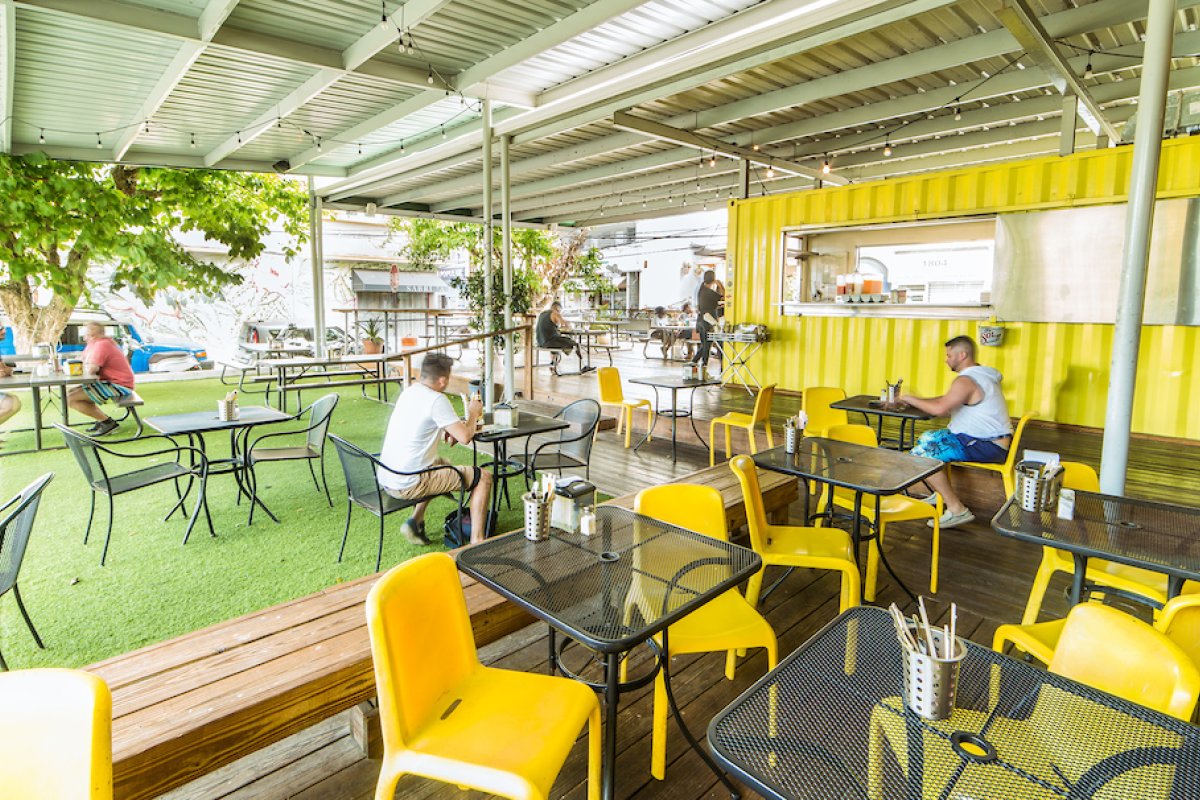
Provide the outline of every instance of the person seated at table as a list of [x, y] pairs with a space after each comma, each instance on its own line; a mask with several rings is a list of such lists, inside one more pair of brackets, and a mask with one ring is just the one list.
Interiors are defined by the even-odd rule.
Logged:
[[[579, 359], [581, 373], [593, 368], [584, 366], [582, 350], [576, 340], [562, 333], [562, 329], [569, 329], [570, 324], [561, 314], [561, 305], [560, 301], [553, 301], [549, 307], [541, 312], [537, 318], [535, 325], [535, 343], [537, 347], [554, 350], [561, 350], [564, 354], [574, 352]], [[553, 364], [557, 365], [560, 356], [555, 352]]]
[[[0, 423], [1, 425], [21, 410], [21, 404], [18, 398], [14, 395], [3, 392], [0, 392]], [[10, 377], [13, 373], [13, 367], [6, 363], [0, 362], [0, 377]], [[4, 326], [0, 325], [0, 342], [6, 338], [6, 330]]]
[[707, 270], [703, 277], [703, 282], [698, 295], [698, 316], [696, 329], [700, 337], [700, 347], [690, 361], [701, 364], [703, 369], [707, 370], [712, 344], [709, 334], [717, 325], [719, 317], [723, 314], [724, 288], [716, 278], [715, 270]]
[[690, 361], [694, 353], [694, 344], [696, 316], [693, 304], [689, 301], [683, 303], [675, 321], [677, 325], [687, 326], [687, 330], [677, 332], [676, 342], [682, 341], [685, 346], [684, 358]]
[[664, 359], [669, 355], [675, 340], [675, 332], [664, 328], [673, 324], [664, 306], [656, 306], [653, 311], [653, 315], [651, 319], [651, 326], [650, 339], [660, 341]]
[[[1003, 463], [1007, 457], [1013, 430], [1006, 401], [1001, 389], [1002, 375], [997, 369], [977, 364], [975, 342], [969, 336], [956, 336], [945, 343], [945, 363], [957, 376], [946, 393], [939, 397], [923, 398], [907, 394], [901, 395], [899, 401], [932, 416], [950, 418], [949, 428], [929, 430], [920, 436], [911, 453], [951, 463], [964, 461]], [[926, 483], [944, 499], [945, 510], [940, 522], [941, 528], [955, 527], [974, 520], [974, 516], [952, 489], [947, 471], [941, 471], [926, 479]], [[933, 501], [933, 494], [925, 500]]]
[[126, 357], [117, 343], [107, 335], [104, 325], [92, 321], [85, 326], [84, 338], [87, 343], [82, 355], [84, 375], [99, 378], [96, 382], [73, 387], [68, 392], [68, 404], [71, 408], [97, 421], [85, 431], [92, 436], [107, 435], [120, 425], [99, 407], [108, 402], [132, 394], [134, 387], [134, 374]]
[[[461, 444], [470, 444], [476, 432], [476, 422], [483, 414], [483, 404], [477, 396], [466, 405], [466, 419], [460, 419], [445, 394], [454, 362], [448, 355], [430, 352], [421, 362], [419, 379], [401, 393], [390, 417], [379, 459], [387, 468], [403, 472], [413, 472], [449, 463], [437, 456], [439, 433]], [[429, 501], [440, 495], [458, 493], [465, 483], [470, 493], [470, 520], [486, 521], [492, 477], [480, 467], [455, 465], [452, 469], [438, 470], [418, 475], [400, 475], [377, 469], [378, 484], [390, 495], [401, 500], [419, 499], [410, 518], [401, 525], [402, 535], [413, 544], [430, 544], [425, 534], [424, 517]], [[471, 542], [483, 541], [486, 531], [486, 523], [471, 524]]]

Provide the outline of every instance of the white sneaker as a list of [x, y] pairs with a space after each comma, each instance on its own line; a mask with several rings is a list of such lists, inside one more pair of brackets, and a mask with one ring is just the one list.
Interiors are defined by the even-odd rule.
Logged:
[[[975, 515], [968, 509], [964, 509], [962, 512], [955, 514], [948, 510], [944, 512], [939, 521], [941, 529], [953, 528], [970, 522], [975, 519]], [[931, 528], [934, 527], [934, 520], [929, 520], [926, 525]]]
[[935, 491], [927, 496], [922, 498], [914, 498], [920, 502], [932, 506], [937, 506], [938, 495]]

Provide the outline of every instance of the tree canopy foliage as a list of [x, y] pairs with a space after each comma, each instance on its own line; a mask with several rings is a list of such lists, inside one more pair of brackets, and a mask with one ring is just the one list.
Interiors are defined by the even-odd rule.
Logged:
[[[307, 234], [307, 193], [298, 183], [276, 176], [212, 170], [184, 170], [58, 161], [37, 153], [19, 157], [0, 154], [0, 303], [13, 325], [20, 348], [37, 341], [56, 341], [74, 308], [88, 292], [88, 268], [95, 263], [112, 264], [112, 289], [128, 288], [146, 300], [167, 287], [190, 289], [208, 293], [241, 281], [241, 275], [196, 256], [179, 243], [176, 233], [199, 231], [208, 239], [227, 248], [230, 261], [254, 258], [264, 250], [272, 224], [278, 224], [287, 236], [286, 255], [292, 256]], [[48, 306], [35, 304], [35, 292], [41, 288], [52, 295]]]
[[[568, 280], [579, 280], [588, 291], [606, 291], [612, 288], [603, 268], [603, 260], [598, 248], [586, 247], [587, 232], [581, 229], [563, 236], [543, 229], [513, 228], [511, 232], [514, 262], [512, 308], [514, 314], [522, 314], [540, 306], [560, 292]], [[481, 325], [485, 283], [482, 270], [485, 260], [485, 235], [483, 224], [468, 222], [452, 222], [419, 218], [393, 219], [392, 227], [406, 237], [401, 251], [412, 264], [427, 268], [446, 261], [456, 251], [466, 251], [471, 268], [470, 274], [455, 285], [466, 297], [477, 318], [472, 322]], [[493, 319], [500, 321], [505, 302], [502, 277], [502, 230], [495, 225], [492, 238], [493, 260], [492, 280], [493, 294]]]

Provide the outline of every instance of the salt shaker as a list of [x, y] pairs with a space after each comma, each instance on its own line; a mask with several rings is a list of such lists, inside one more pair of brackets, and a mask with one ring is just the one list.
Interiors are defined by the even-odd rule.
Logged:
[[590, 536], [595, 533], [596, 525], [596, 514], [592, 506], [585, 506], [580, 517], [580, 534], [586, 536]]

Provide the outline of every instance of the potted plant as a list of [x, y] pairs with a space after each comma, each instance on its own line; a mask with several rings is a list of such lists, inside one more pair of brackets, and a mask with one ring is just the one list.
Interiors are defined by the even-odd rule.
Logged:
[[384, 339], [382, 333], [381, 325], [379, 320], [375, 318], [370, 318], [362, 322], [358, 326], [362, 332], [363, 336], [361, 342], [364, 354], [377, 354], [383, 352]]

